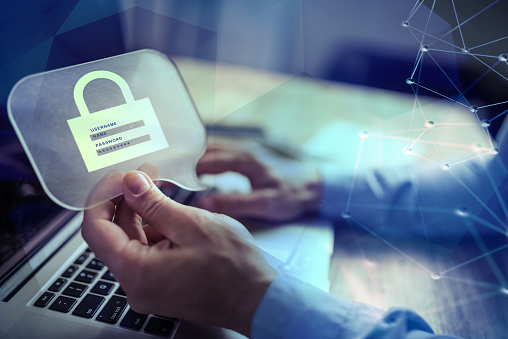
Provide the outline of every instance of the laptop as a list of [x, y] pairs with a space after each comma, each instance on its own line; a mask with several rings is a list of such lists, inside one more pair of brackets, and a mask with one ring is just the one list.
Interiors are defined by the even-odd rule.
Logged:
[[[76, 338], [155, 337], [182, 338], [242, 338], [243, 336], [233, 331], [190, 323], [179, 319], [173, 319], [151, 314], [139, 314], [130, 309], [123, 291], [109, 271], [89, 248], [82, 238], [80, 231], [82, 212], [67, 211], [56, 205], [45, 195], [35, 179], [29, 180], [30, 175], [16, 172], [15, 165], [1, 172], [4, 197], [0, 233], [0, 337], [15, 338]], [[270, 264], [283, 274], [291, 274], [324, 290], [329, 291], [328, 272], [333, 246], [333, 229], [330, 223], [315, 219], [277, 226], [254, 223], [249, 225], [258, 244]], [[163, 192], [181, 203], [192, 205], [206, 192], [195, 193], [173, 188]], [[215, 185], [214, 189], [229, 190], [236, 179], [225, 176], [214, 180], [213, 176], [205, 179]], [[21, 167], [26, 171], [26, 163]], [[14, 147], [19, 153], [22, 149]]]

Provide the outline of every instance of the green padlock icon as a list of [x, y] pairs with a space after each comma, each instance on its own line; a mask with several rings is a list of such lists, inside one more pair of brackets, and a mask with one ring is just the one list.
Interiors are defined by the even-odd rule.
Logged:
[[[69, 126], [88, 171], [91, 172], [169, 147], [167, 141], [150, 101], [149, 97], [139, 100], [135, 100], [127, 83], [122, 77], [115, 73], [108, 71], [92, 71], [81, 77], [77, 82], [74, 88], [74, 100], [81, 116], [67, 120]], [[94, 79], [108, 79], [116, 83], [120, 88], [127, 103], [90, 114], [83, 95], [85, 87]]]

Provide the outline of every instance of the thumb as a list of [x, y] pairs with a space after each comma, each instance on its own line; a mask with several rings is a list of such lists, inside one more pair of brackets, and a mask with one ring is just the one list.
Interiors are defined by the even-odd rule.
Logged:
[[192, 242], [197, 230], [197, 226], [192, 217], [195, 213], [199, 213], [199, 210], [179, 204], [172, 200], [162, 193], [152, 181], [145, 173], [138, 171], [133, 171], [126, 174], [122, 182], [123, 193], [125, 201], [133, 211], [140, 215], [146, 223], [177, 245], [181, 245]]

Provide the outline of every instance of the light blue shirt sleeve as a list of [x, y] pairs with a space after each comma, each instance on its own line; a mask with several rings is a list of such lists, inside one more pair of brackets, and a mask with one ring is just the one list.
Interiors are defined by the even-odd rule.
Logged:
[[[369, 171], [355, 177], [350, 173], [344, 171], [339, 164], [325, 164], [320, 167], [323, 185], [320, 211], [323, 218], [340, 218], [345, 216], [367, 227], [375, 227], [383, 225], [397, 231], [419, 236], [426, 235], [445, 238], [452, 236], [455, 240], [467, 232], [457, 211], [463, 209], [475, 216], [482, 214], [487, 210], [500, 214], [500, 206], [493, 203], [493, 198], [508, 192], [507, 168], [505, 163], [508, 156], [508, 146], [506, 141], [501, 146], [499, 156], [487, 155], [453, 167], [447, 171], [434, 164], [421, 168], [414, 168], [414, 172], [408, 167], [388, 170], [384, 172], [380, 170]], [[430, 227], [424, 224], [424, 220], [433, 220], [438, 216], [449, 221], [446, 227]], [[486, 221], [496, 223], [495, 219]]]
[[359, 339], [363, 338], [376, 339], [395, 339], [399, 338], [420, 339], [455, 338], [450, 336], [434, 335], [432, 330], [426, 322], [417, 314], [411, 310], [396, 308], [385, 312], [367, 304], [354, 302], [322, 291], [287, 274], [282, 274], [273, 281], [258, 308], [252, 322], [251, 339], [304, 339], [309, 338], [332, 339]]

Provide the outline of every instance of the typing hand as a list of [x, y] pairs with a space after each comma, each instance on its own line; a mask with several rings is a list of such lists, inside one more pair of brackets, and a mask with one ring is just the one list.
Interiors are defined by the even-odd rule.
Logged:
[[200, 207], [211, 211], [228, 215], [234, 218], [253, 218], [273, 222], [282, 222], [297, 219], [308, 213], [316, 212], [320, 197], [320, 180], [316, 169], [309, 165], [298, 161], [283, 159], [274, 155], [256, 144], [251, 144], [246, 147], [237, 147], [229, 145], [211, 144], [197, 166], [198, 174], [216, 174], [231, 171], [239, 173], [247, 177], [250, 181], [252, 189], [251, 193], [215, 193], [204, 198], [200, 203]]
[[[249, 240], [250, 234], [241, 224], [226, 216], [179, 204], [162, 194], [149, 178], [142, 172], [135, 171], [127, 173], [122, 182], [123, 195], [91, 209], [85, 211], [81, 234], [97, 256], [107, 265], [126, 293], [129, 303], [134, 310], [141, 313], [153, 313], [164, 316], [180, 318], [195, 322], [229, 328], [248, 336], [252, 318], [258, 305], [271, 282], [277, 274], [267, 263], [261, 253]], [[142, 219], [147, 223], [142, 226]]]

